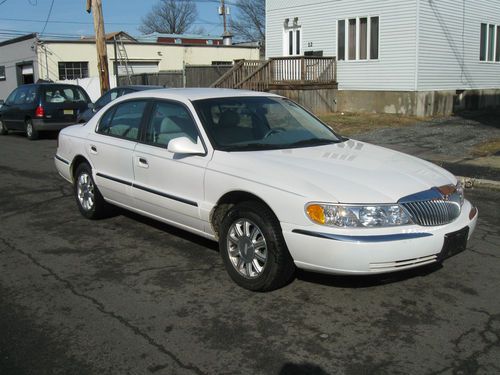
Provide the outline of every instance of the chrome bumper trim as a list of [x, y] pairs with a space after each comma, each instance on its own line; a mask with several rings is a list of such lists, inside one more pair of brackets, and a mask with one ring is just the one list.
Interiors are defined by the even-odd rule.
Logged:
[[305, 235], [338, 241], [352, 242], [363, 243], [373, 243], [382, 242], [399, 241], [432, 236], [434, 235], [430, 233], [406, 233], [383, 235], [354, 236], [346, 235], [340, 235], [328, 233], [317, 232], [298, 229], [295, 229], [291, 231], [293, 233]]

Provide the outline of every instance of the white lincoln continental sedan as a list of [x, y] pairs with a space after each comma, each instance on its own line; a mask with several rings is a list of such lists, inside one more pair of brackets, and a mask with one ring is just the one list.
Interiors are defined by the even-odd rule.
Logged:
[[122, 207], [217, 241], [227, 272], [236, 283], [249, 290], [266, 291], [281, 287], [292, 279], [295, 267], [331, 274], [373, 274], [397, 271], [439, 262], [465, 249], [477, 222], [478, 210], [466, 200], [461, 185], [453, 175], [437, 166], [417, 158], [338, 135], [314, 116], [290, 100], [273, 94], [221, 89], [162, 89], [125, 95], [103, 108], [87, 123], [62, 129], [54, 162], [61, 176], [73, 184], [78, 208], [86, 218], [95, 219], [105, 216], [111, 204]]

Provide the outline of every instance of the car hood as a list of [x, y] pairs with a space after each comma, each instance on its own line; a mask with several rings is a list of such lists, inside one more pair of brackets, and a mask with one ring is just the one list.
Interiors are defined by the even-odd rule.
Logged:
[[393, 203], [405, 196], [439, 186], [457, 183], [456, 178], [449, 172], [431, 163], [396, 151], [354, 140], [348, 140], [344, 142], [323, 146], [281, 150], [238, 152], [229, 152], [215, 151], [211, 164], [211, 169], [303, 196], [312, 201], [327, 201], [347, 203]]

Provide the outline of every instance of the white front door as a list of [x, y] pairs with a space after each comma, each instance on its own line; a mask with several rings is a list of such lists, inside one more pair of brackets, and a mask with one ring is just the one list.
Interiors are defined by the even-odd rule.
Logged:
[[180, 155], [171, 153], [166, 149], [170, 140], [181, 137], [187, 137], [196, 142], [201, 142], [195, 123], [190, 114], [189, 110], [181, 103], [170, 101], [157, 101], [152, 109], [149, 123], [146, 128], [144, 143], [139, 143], [135, 148], [133, 164], [135, 177], [133, 193], [135, 198], [135, 206], [139, 209], [154, 215], [166, 221], [201, 231], [204, 229], [204, 222], [200, 217], [199, 206], [204, 198], [204, 183], [205, 169], [209, 161], [209, 155]]

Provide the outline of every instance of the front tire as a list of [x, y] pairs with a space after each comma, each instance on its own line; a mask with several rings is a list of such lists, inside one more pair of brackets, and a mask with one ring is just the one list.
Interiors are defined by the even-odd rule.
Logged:
[[89, 164], [83, 163], [77, 167], [74, 182], [74, 188], [77, 205], [82, 215], [87, 218], [93, 220], [105, 217], [109, 212], [109, 204], [105, 201], [94, 182], [92, 175], [92, 170]]
[[3, 120], [1, 118], [0, 121], [0, 135], [6, 135], [8, 134], [8, 130]]
[[33, 123], [31, 119], [27, 119], [25, 122], [26, 130], [26, 134], [28, 139], [31, 140], [35, 140], [39, 138], [39, 134], [37, 130], [34, 128]]
[[279, 222], [272, 211], [266, 206], [259, 202], [243, 202], [233, 207], [222, 220], [219, 236], [219, 248], [226, 270], [235, 283], [246, 289], [254, 291], [269, 291], [280, 288], [290, 282], [295, 271], [295, 267], [284, 240]]

